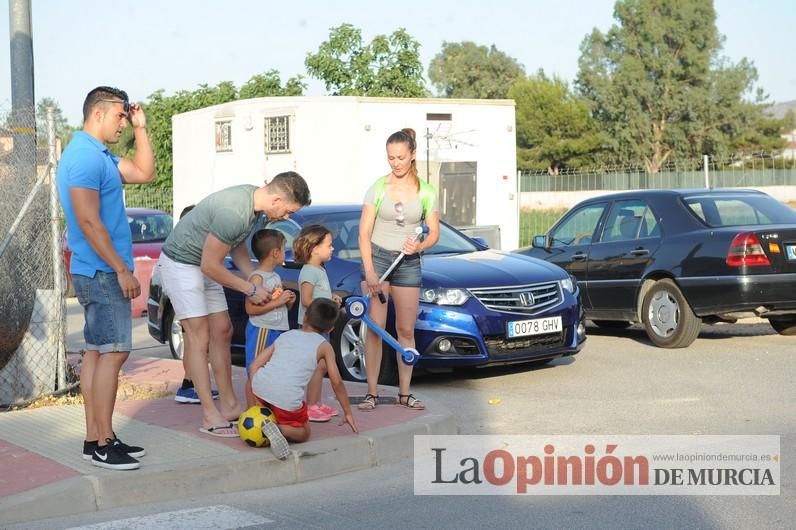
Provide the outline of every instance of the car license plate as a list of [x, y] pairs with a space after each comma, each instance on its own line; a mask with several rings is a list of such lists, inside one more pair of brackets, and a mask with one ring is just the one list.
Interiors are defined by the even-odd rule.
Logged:
[[507, 325], [507, 337], [510, 338], [560, 332], [562, 329], [562, 320], [560, 316], [510, 322]]
[[796, 245], [785, 245], [786, 251], [787, 256], [788, 260], [796, 260]]

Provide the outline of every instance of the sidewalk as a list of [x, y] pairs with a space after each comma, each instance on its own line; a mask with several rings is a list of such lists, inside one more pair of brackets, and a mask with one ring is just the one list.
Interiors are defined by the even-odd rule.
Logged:
[[[238, 439], [216, 438], [200, 433], [201, 411], [198, 405], [177, 404], [173, 399], [173, 393], [181, 382], [183, 374], [181, 361], [138, 357], [128, 361], [123, 368], [126, 381], [172, 394], [162, 399], [117, 401], [114, 427], [122, 440], [146, 447], [147, 455], [141, 458], [141, 469], [132, 471], [113, 471], [95, 467], [81, 458], [84, 424], [83, 405], [57, 406], [0, 413], [0, 525], [139, 504], [298, 483], [405, 459], [411, 457], [413, 434], [454, 434], [457, 429], [452, 416], [437, 404], [427, 402], [428, 411], [419, 412], [384, 404], [372, 412], [359, 412], [354, 405], [354, 414], [360, 433], [354, 435], [337, 417], [326, 423], [313, 423], [311, 441], [291, 445], [292, 452], [286, 461], [276, 460], [269, 448], [250, 448]], [[233, 366], [233, 382], [239, 398], [243, 396], [245, 373], [243, 368]], [[349, 396], [362, 396], [367, 392], [364, 384], [346, 382]], [[334, 393], [325, 379], [323, 393], [325, 403], [335, 405]], [[386, 387], [379, 393], [384, 397], [397, 395], [396, 388]]]

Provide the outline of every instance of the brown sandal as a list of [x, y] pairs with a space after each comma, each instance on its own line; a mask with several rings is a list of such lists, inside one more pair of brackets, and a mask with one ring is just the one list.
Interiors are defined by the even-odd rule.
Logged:
[[416, 398], [411, 394], [404, 395], [402, 394], [398, 394], [398, 405], [413, 410], [425, 410], [426, 407], [424, 403]]
[[358, 405], [358, 409], [362, 411], [371, 411], [375, 409], [378, 403], [379, 396], [367, 393], [362, 401]]

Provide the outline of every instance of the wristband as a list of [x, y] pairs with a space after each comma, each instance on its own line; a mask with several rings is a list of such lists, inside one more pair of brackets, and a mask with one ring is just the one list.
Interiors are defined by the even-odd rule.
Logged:
[[257, 291], [257, 287], [256, 285], [252, 283], [252, 289], [250, 293], [246, 296], [249, 298], [253, 297], [255, 295]]

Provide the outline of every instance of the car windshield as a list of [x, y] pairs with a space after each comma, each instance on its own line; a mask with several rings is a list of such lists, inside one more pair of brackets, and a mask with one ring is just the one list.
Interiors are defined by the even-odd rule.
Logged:
[[131, 232], [133, 243], [152, 242], [164, 242], [173, 229], [173, 217], [165, 213], [151, 213], [149, 214], [139, 214], [132, 216], [128, 216], [128, 222]]
[[790, 208], [771, 197], [766, 195], [746, 194], [728, 195], [695, 195], [684, 197], [683, 201], [692, 213], [710, 227], [739, 226], [773, 224], [787, 224], [796, 223], [796, 212]]
[[[334, 255], [338, 258], [358, 262], [361, 258], [358, 239], [359, 233], [360, 211], [335, 212], [306, 215], [304, 224], [322, 224], [331, 230], [333, 237]], [[468, 253], [480, 250], [473, 242], [444, 223], [440, 223], [440, 238], [437, 244], [424, 254], [429, 255]], [[288, 249], [292, 243], [290, 232], [296, 230], [288, 227], [283, 221], [278, 228], [288, 237]], [[273, 228], [278, 227], [268, 225]]]

